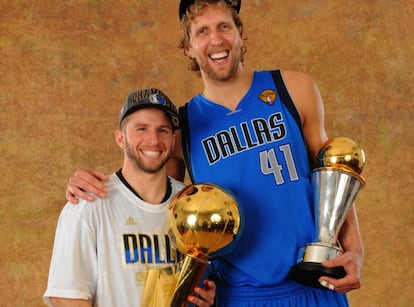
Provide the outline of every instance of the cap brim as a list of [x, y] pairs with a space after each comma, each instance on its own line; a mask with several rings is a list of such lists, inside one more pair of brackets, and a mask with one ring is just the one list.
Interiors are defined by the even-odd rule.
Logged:
[[179, 122], [179, 116], [162, 105], [154, 104], [138, 104], [128, 109], [128, 110], [119, 121], [120, 123], [129, 115], [140, 109], [147, 108], [155, 108], [164, 111], [170, 119], [174, 128], [177, 129], [180, 127]]

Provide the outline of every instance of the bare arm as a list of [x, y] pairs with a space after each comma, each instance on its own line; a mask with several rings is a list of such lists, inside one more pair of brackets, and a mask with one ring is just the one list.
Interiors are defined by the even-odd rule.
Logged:
[[322, 262], [325, 267], [334, 267], [343, 266], [347, 274], [344, 278], [336, 280], [332, 278], [324, 277], [323, 278], [327, 283], [333, 286], [336, 291], [346, 293], [350, 291], [361, 287], [361, 276], [364, 254], [363, 244], [359, 229], [359, 225], [355, 208], [352, 207], [341, 229], [339, 239], [345, 252], [345, 253], [329, 261]]
[[179, 130], [178, 130], [174, 133], [176, 133], [175, 144], [174, 149], [170, 158], [167, 164], [167, 171], [168, 175], [180, 181], [183, 181], [185, 176], [185, 165], [183, 157], [181, 142], [181, 134]]
[[[287, 71], [283, 71], [283, 77], [290, 94], [300, 114], [307, 143], [314, 159], [322, 146], [328, 139], [324, 125], [324, 114], [323, 105], [319, 90], [310, 76], [302, 73]], [[349, 213], [341, 229], [340, 240], [345, 253], [329, 261], [323, 262], [323, 266], [330, 267], [343, 266], [347, 274], [344, 278], [338, 280], [326, 277], [322, 277], [328, 287], [333, 286], [335, 290], [344, 293], [360, 287], [361, 271], [364, 256], [362, 239], [360, 233], [358, 221], [355, 208], [352, 208]]]
[[50, 300], [50, 301], [54, 307], [90, 307], [92, 306], [90, 302], [86, 300], [80, 299], [71, 299], [55, 297], [51, 297]]
[[283, 71], [282, 75], [291, 97], [300, 115], [306, 140], [308, 147], [311, 152], [313, 158], [316, 159], [316, 155], [323, 145], [328, 139], [324, 124], [324, 112], [323, 105], [319, 90], [313, 79], [309, 75], [302, 73], [291, 71]]

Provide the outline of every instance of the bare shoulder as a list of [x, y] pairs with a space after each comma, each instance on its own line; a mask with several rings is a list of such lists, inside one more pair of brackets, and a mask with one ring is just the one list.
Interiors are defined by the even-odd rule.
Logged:
[[309, 147], [315, 157], [317, 152], [320, 148], [322, 143], [326, 141], [327, 137], [324, 125], [324, 112], [322, 99], [318, 88], [312, 77], [308, 74], [300, 72], [286, 70], [282, 71], [282, 76], [289, 93], [300, 115], [306, 139]]
[[315, 85], [315, 83], [313, 79], [309, 74], [301, 72], [289, 70], [282, 70], [281, 73], [284, 81], [289, 91], [297, 91], [301, 89], [305, 89], [310, 86], [312, 89]]
[[322, 101], [320, 95], [319, 89], [313, 79], [310, 75], [306, 73], [288, 70], [283, 70], [281, 73], [286, 86], [289, 93], [300, 114], [302, 119], [302, 123], [306, 122], [306, 118], [310, 116], [309, 113], [317, 109], [321, 108]]

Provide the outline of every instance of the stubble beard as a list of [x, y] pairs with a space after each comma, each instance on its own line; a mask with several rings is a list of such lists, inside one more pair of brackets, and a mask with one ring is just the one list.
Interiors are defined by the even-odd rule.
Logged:
[[201, 71], [212, 80], [221, 82], [230, 80], [234, 77], [237, 71], [240, 62], [241, 56], [241, 49], [239, 48], [237, 52], [235, 60], [232, 61], [230, 69], [223, 72], [216, 72], [212, 66], [212, 65], [207, 62], [209, 61], [202, 61], [198, 62]]
[[153, 165], [148, 165], [148, 163], [145, 163], [138, 153], [134, 152], [133, 148], [130, 145], [126, 139], [126, 154], [127, 156], [137, 169], [149, 174], [154, 174], [160, 171], [166, 164], [171, 154], [170, 154], [163, 159], [160, 163]]

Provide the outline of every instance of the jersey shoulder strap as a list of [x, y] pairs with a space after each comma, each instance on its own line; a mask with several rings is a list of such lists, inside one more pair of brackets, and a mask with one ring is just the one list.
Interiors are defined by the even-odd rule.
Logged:
[[272, 70], [271, 74], [276, 87], [278, 95], [280, 95], [280, 99], [282, 103], [286, 106], [288, 110], [294, 119], [298, 127], [302, 137], [302, 139], [306, 148], [310, 167], [312, 167], [312, 155], [307, 145], [306, 139], [304, 135], [303, 128], [300, 116], [296, 107], [291, 97], [283, 80], [280, 70]]
[[190, 156], [190, 132], [188, 120], [188, 103], [186, 103], [186, 104], [180, 107], [179, 108], [180, 126], [181, 136], [181, 140], [183, 156], [186, 167], [192, 183], [193, 181], [194, 183], [194, 178], [192, 172], [192, 168]]
[[301, 132], [303, 138], [303, 129], [301, 121], [300, 116], [289, 94], [285, 84], [281, 75], [281, 71], [279, 70], [273, 70], [272, 72], [271, 70], [272, 77], [277, 89], [278, 95], [280, 95], [280, 99], [282, 102], [287, 108], [293, 117]]

